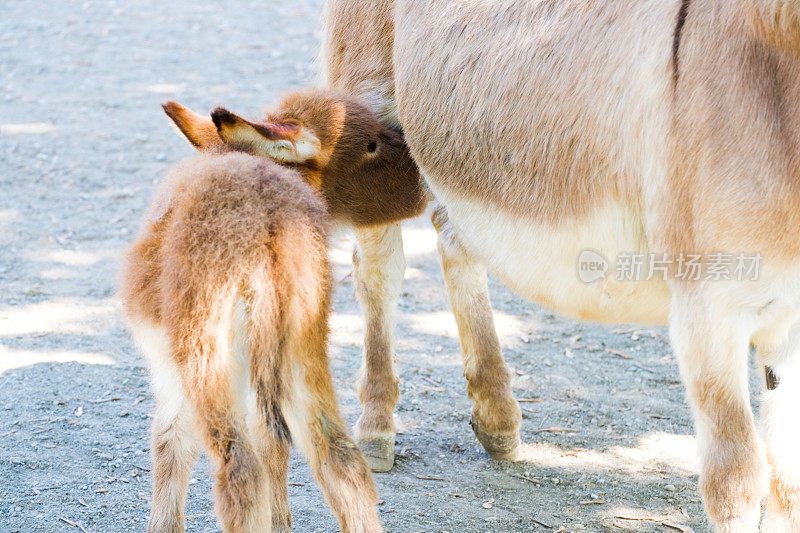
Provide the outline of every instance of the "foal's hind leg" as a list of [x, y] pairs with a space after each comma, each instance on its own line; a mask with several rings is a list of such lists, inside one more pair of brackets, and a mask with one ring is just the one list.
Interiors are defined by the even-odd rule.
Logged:
[[[215, 490], [215, 505], [225, 531], [237, 532], [270, 531], [269, 507], [262, 463], [251, 442], [248, 429], [230, 381], [228, 347], [214, 339], [205, 338], [194, 341], [192, 353], [180, 358], [186, 362], [181, 370], [185, 389], [197, 415], [199, 428], [207, 451], [217, 467]], [[211, 327], [204, 331], [213, 331]]]
[[313, 328], [314, 332], [290, 343], [293, 347], [287, 355], [288, 369], [283, 381], [286, 385], [280, 406], [293, 438], [302, 448], [312, 468], [313, 472], [332, 511], [337, 518], [343, 533], [372, 533], [382, 531], [375, 507], [377, 499], [376, 491], [366, 462], [360, 450], [349, 436], [337, 405], [325, 350], [325, 321], [323, 316]]
[[288, 502], [288, 466], [290, 454], [290, 445], [286, 436], [274, 433], [265, 442], [270, 448], [265, 460], [268, 476], [271, 482], [270, 486], [271, 490], [270, 503], [273, 532], [278, 533], [286, 533], [290, 531], [292, 523], [290, 510]]
[[272, 529], [272, 533], [286, 533], [290, 531], [292, 522], [288, 499], [288, 467], [291, 443], [288, 428], [275, 403], [261, 409], [258, 422], [253, 426], [257, 428], [254, 437], [254, 442], [257, 452], [265, 467], [267, 489], [269, 493], [269, 501]]
[[151, 513], [147, 530], [152, 533], [182, 533], [184, 529], [184, 510], [188, 483], [198, 450], [198, 444], [195, 434], [194, 418], [184, 393], [176, 366], [171, 360], [169, 340], [163, 328], [141, 323], [132, 325], [134, 337], [148, 360], [151, 376], [151, 383], [156, 402], [151, 431], [152, 479], [153, 489]]

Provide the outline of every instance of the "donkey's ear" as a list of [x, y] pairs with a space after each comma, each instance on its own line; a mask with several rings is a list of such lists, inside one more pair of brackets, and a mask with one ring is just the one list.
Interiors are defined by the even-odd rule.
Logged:
[[190, 110], [173, 101], [169, 101], [161, 105], [165, 112], [189, 141], [197, 148], [202, 151], [218, 148], [222, 146], [223, 142], [218, 133], [215, 124], [209, 116], [201, 115]]
[[257, 123], [251, 122], [222, 108], [217, 108], [212, 113], [212, 119], [223, 142], [233, 149], [246, 151], [254, 154], [267, 156], [281, 162], [302, 163], [319, 155], [321, 151], [321, 143], [315, 135], [296, 120], [290, 120], [279, 122], [265, 122]]

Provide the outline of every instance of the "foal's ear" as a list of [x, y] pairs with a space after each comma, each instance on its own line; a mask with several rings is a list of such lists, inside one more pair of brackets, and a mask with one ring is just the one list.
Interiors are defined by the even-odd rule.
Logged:
[[298, 121], [293, 119], [280, 122], [263, 122], [259, 123], [251, 122], [222, 108], [216, 108], [211, 115], [219, 136], [230, 148], [270, 157], [280, 162], [295, 163], [302, 163], [315, 157], [321, 153], [321, 144], [318, 138]]
[[169, 101], [161, 105], [165, 112], [189, 141], [192, 144], [201, 151], [218, 148], [222, 146], [223, 142], [218, 133], [213, 121], [209, 116], [196, 113], [189, 109], [182, 106], [174, 101]]

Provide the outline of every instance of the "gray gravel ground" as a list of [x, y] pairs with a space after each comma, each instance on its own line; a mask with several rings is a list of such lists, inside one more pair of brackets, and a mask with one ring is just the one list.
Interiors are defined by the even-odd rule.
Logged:
[[[255, 112], [281, 92], [313, 81], [321, 26], [322, 0], [201, 2], [43, 1], [4, 0], [0, 6], [0, 531], [143, 531], [149, 508], [148, 418], [152, 405], [145, 368], [128, 337], [114, 293], [120, 254], [132, 239], [154, 188], [170, 164], [191, 153], [190, 147], [170, 128], [158, 104], [171, 97], [203, 111], [223, 103], [240, 112]], [[472, 434], [455, 326], [448, 309], [435, 250], [435, 236], [425, 217], [405, 224], [408, 266], [397, 331], [403, 395], [397, 412], [405, 429], [398, 439], [398, 461], [392, 472], [375, 476], [384, 502], [379, 509], [386, 529], [393, 532], [538, 531], [674, 531], [662, 521], [708, 532], [696, 488], [695, 444], [675, 362], [662, 329], [607, 328], [568, 321], [523, 301], [494, 281], [491, 287], [501, 341], [514, 375], [514, 393], [524, 401], [523, 439], [529, 443], [526, 463], [509, 464], [490, 461]], [[352, 240], [342, 237], [335, 242], [337, 288], [331, 352], [341, 403], [350, 424], [361, 412], [352, 387], [359, 362], [362, 328], [349, 277]], [[338, 529], [300, 455], [292, 459], [290, 496], [296, 531], [334, 531]], [[189, 494], [187, 525], [190, 531], [216, 531], [207, 461], [199, 462]]]

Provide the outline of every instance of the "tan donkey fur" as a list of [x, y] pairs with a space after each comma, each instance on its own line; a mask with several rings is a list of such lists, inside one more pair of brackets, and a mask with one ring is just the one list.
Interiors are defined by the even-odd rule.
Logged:
[[[796, 413], [800, 388], [800, 79], [800, 3], [796, 0], [329, 0], [326, 10], [325, 62], [329, 86], [361, 96], [392, 127], [402, 126], [412, 154], [439, 205], [435, 217], [450, 300], [459, 325], [476, 435], [493, 455], [512, 458], [519, 445], [519, 417], [491, 323], [484, 272], [487, 267], [510, 286], [535, 301], [573, 317], [608, 323], [667, 323], [694, 414], [701, 456], [700, 490], [713, 525], [723, 532], [800, 531], [800, 467]], [[760, 253], [764, 266], [757, 281], [663, 281], [621, 282], [612, 276], [594, 284], [582, 284], [575, 273], [578, 256], [586, 249], [596, 250], [612, 261], [622, 253], [665, 254], [674, 261], [683, 254]], [[756, 346], [758, 364], [772, 369], [758, 426], [750, 405], [747, 375], [749, 346]], [[359, 242], [362, 255], [378, 257], [366, 249], [373, 240]], [[386, 295], [380, 308], [393, 310], [391, 292]], [[384, 249], [397, 265], [401, 250]], [[760, 504], [766, 497], [766, 516], [761, 520]], [[372, 344], [391, 347], [391, 338]]]
[[122, 288], [125, 309], [136, 339], [150, 365], [156, 404], [152, 431], [153, 499], [149, 528], [152, 533], [184, 531], [184, 503], [191, 469], [201, 443], [216, 464], [215, 507], [226, 532], [291, 530], [287, 488], [288, 452], [292, 439], [300, 445], [343, 532], [376, 532], [382, 530], [375, 508], [377, 495], [364, 457], [350, 438], [337, 406], [327, 358], [328, 317], [332, 284], [326, 243], [331, 222], [360, 226], [389, 223], [418, 213], [425, 205], [417, 170], [400, 135], [382, 126], [368, 109], [354, 101], [315, 90], [288, 95], [264, 122], [250, 122], [220, 108], [210, 117], [199, 115], [171, 101], [164, 109], [201, 154], [176, 166], [160, 191], [139, 238], [128, 253]]

